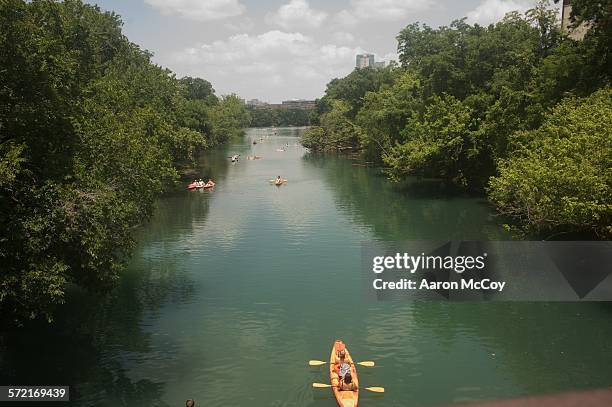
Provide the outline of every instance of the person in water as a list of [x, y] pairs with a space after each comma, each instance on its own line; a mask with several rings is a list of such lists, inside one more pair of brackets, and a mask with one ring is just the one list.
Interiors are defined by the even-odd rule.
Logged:
[[186, 407], [195, 407], [195, 401], [193, 399], [190, 399], [186, 400], [186, 404], [185, 402]]

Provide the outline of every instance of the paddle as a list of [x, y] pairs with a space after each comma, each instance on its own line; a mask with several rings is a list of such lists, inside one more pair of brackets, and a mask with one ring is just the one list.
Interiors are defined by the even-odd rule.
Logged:
[[[362, 389], [364, 389], [373, 392], [380, 393], [384, 393], [385, 389], [382, 387], [366, 387]], [[336, 387], [338, 386], [333, 386], [329, 384], [317, 383], [313, 383], [313, 388], [325, 388]]]
[[[321, 361], [317, 360], [310, 360], [309, 363], [310, 366], [318, 366], [326, 364], [329, 364], [330, 362]], [[371, 367], [375, 366], [375, 362], [373, 361], [364, 361], [360, 362], [357, 362], [356, 364], [367, 367]]]

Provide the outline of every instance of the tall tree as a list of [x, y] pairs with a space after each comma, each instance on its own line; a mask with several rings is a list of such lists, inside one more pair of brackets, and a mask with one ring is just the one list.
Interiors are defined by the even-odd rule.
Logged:
[[[150, 54], [129, 41], [121, 32], [121, 19], [115, 14], [75, 0], [59, 2], [48, 0], [31, 1], [7, 0], [0, 2], [0, 265], [0, 318], [16, 322], [41, 316], [52, 319], [55, 307], [63, 303], [67, 286], [77, 285], [93, 292], [107, 290], [114, 285], [133, 244], [131, 230], [151, 216], [155, 197], [177, 179], [174, 163], [192, 158], [196, 151], [212, 143], [214, 137], [223, 140], [226, 134], [238, 131], [248, 121], [244, 109], [236, 108], [236, 97], [218, 102], [208, 82], [193, 77], [180, 83], [171, 72], [152, 63]], [[213, 129], [222, 129], [216, 136]]]

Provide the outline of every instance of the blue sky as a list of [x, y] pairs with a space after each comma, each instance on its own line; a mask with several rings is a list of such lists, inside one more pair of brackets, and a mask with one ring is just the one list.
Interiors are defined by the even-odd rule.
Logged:
[[507, 11], [516, 10], [523, 11], [535, 4], [534, 0], [281, 0], [100, 0], [89, 2], [98, 4], [103, 10], [114, 10], [123, 17], [124, 32], [130, 40], [153, 52], [155, 62], [172, 70], [179, 76], [197, 76], [210, 80], [218, 94], [236, 93], [247, 99], [257, 98], [271, 103], [289, 99], [313, 99], [322, 95], [327, 82], [333, 78], [346, 75], [354, 68], [356, 53], [367, 52], [375, 54], [378, 60], [396, 59], [396, 34], [410, 22], [419, 21], [435, 27], [448, 24], [454, 19], [465, 17], [471, 22], [486, 24], [499, 20]]

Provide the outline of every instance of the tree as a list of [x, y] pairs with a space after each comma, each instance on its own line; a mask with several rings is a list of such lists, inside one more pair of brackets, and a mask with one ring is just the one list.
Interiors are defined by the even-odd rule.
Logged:
[[394, 146], [389, 153], [383, 156], [384, 162], [390, 166], [390, 173], [394, 179], [398, 179], [407, 174], [421, 175], [452, 180], [457, 183], [467, 186], [475, 178], [479, 163], [482, 148], [479, 144], [479, 139], [475, 131], [470, 109], [454, 97], [449, 95], [434, 96], [421, 117], [417, 116], [411, 118], [402, 131], [402, 137], [403, 141]]
[[197, 100], [205, 102], [208, 105], [214, 105], [219, 102], [211, 83], [203, 79], [190, 77], [187, 76], [180, 79], [179, 82], [181, 86], [181, 93], [184, 98], [190, 100]]
[[413, 116], [423, 111], [422, 89], [416, 76], [409, 71], [398, 77], [393, 86], [384, 86], [377, 92], [368, 92], [364, 99], [364, 103], [357, 116], [357, 123], [362, 130], [360, 134], [360, 146], [365, 149], [368, 160], [378, 160], [392, 148], [400, 139], [402, 131]]
[[243, 128], [248, 126], [251, 122], [251, 118], [243, 101], [237, 96], [233, 94], [221, 97], [219, 103], [213, 107], [210, 113], [212, 122], [212, 137], [214, 143], [220, 143], [228, 140], [232, 137], [239, 135], [243, 133]]
[[350, 108], [349, 115], [353, 119], [363, 104], [363, 98], [367, 92], [377, 91], [385, 84], [391, 84], [394, 79], [394, 66], [390, 66], [383, 69], [367, 68], [353, 70], [350, 74], [343, 78], [339, 79], [334, 79], [327, 85], [326, 94], [319, 102], [321, 112], [328, 112], [331, 108], [331, 100], [341, 100], [347, 103]]
[[350, 118], [350, 105], [344, 101], [338, 100], [331, 100], [331, 110], [320, 117], [321, 126], [315, 126], [304, 134], [301, 140], [302, 145], [314, 151], [340, 151], [355, 148], [358, 144], [358, 135], [359, 129]]
[[612, 237], [612, 145], [612, 91], [608, 87], [583, 98], [568, 98], [555, 107], [538, 129], [514, 134], [513, 151], [509, 157], [500, 161], [500, 174], [490, 180], [489, 197], [501, 213], [517, 221], [520, 229], [526, 233], [550, 235], [562, 232], [587, 232], [604, 239]]
[[173, 73], [152, 63], [150, 54], [127, 40], [121, 31], [121, 21], [117, 15], [76, 0], [60, 2], [48, 0], [33, 1], [7, 0], [0, 3], [0, 265], [0, 317], [17, 324], [26, 319], [41, 316], [51, 321], [56, 307], [63, 302], [68, 285], [76, 285], [92, 292], [105, 292], [113, 286], [133, 245], [132, 229], [151, 217], [155, 197], [178, 179], [175, 164], [193, 158], [196, 152], [234, 133], [248, 122], [244, 107], [235, 96], [218, 102], [209, 83], [195, 77], [178, 82]]
[[333, 100], [331, 104], [331, 111], [325, 114], [321, 118], [321, 125], [325, 130], [328, 137], [326, 144], [326, 149], [331, 150], [342, 150], [348, 148], [355, 148], [358, 144], [358, 129], [351, 119], [351, 109], [350, 104], [341, 100]]
[[311, 114], [311, 110], [295, 108], [288, 109], [284, 108], [260, 107], [248, 108], [248, 110], [251, 120], [250, 126], [255, 127], [288, 126], [307, 126], [311, 124], [312, 117]]
[[305, 131], [300, 139], [300, 143], [305, 147], [313, 151], [324, 151], [329, 148], [327, 145], [328, 139], [323, 128], [319, 126], [314, 126]]

